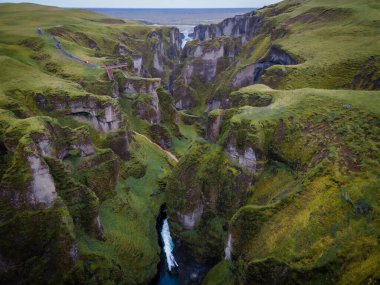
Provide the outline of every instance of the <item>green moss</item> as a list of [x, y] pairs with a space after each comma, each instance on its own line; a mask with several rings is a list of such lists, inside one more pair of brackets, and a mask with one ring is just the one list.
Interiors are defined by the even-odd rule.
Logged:
[[[177, 223], [177, 226], [173, 226], [173, 231], [192, 247], [198, 258], [204, 258], [218, 259], [222, 256], [224, 247], [224, 242], [226, 235], [224, 226], [233, 213], [238, 207], [245, 193], [245, 190], [249, 182], [249, 177], [244, 176], [243, 171], [233, 166], [223, 154], [220, 148], [205, 145], [194, 145], [186, 156], [182, 158], [173, 171], [172, 175], [168, 179], [166, 190], [168, 197], [168, 210], [170, 218]], [[186, 214], [191, 214], [201, 203], [204, 207], [202, 216], [192, 231], [187, 231], [181, 228], [179, 219], [177, 213]]]
[[5, 282], [13, 283], [21, 281], [27, 283], [63, 284], [69, 273], [69, 272], [75, 261], [71, 258], [69, 253], [74, 245], [74, 237], [73, 226], [67, 209], [63, 207], [57, 207], [57, 208], [33, 211], [20, 211], [12, 217], [3, 222], [0, 226], [0, 231], [3, 238], [0, 244], [2, 255], [6, 260], [10, 260], [14, 263], [7, 264], [8, 270]]
[[143, 178], [146, 173], [146, 171], [147, 165], [145, 164], [141, 161], [135, 158], [132, 158], [127, 164], [125, 171], [127, 177], [132, 177], [138, 179]]
[[99, 207], [99, 200], [93, 191], [71, 178], [71, 173], [61, 161], [50, 158], [45, 158], [48, 164], [53, 177], [58, 195], [62, 198], [69, 210], [70, 214], [76, 225], [81, 226], [90, 234], [95, 234], [94, 221], [98, 215]]
[[205, 278], [202, 282], [202, 284], [209, 285], [223, 285], [221, 284], [232, 285], [239, 284], [239, 283], [234, 272], [233, 264], [227, 261], [221, 261], [208, 272]]
[[120, 162], [119, 158], [114, 155], [112, 151], [109, 150], [102, 153], [96, 154], [89, 157], [84, 158], [79, 162], [78, 167], [78, 177], [79, 181], [95, 192], [100, 201], [102, 201], [115, 195], [115, 189], [119, 176], [120, 166]]

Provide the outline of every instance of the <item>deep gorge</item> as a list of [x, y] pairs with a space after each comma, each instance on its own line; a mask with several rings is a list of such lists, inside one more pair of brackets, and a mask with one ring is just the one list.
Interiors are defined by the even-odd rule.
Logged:
[[133, 21], [117, 19], [85, 10], [64, 9], [33, 4], [0, 4], [0, 224], [0, 284], [182, 284], [186, 285], [295, 284], [376, 284], [380, 281], [379, 220], [379, 190], [380, 50], [374, 36], [380, 33], [377, 17], [380, 7], [371, 0], [300, 1], [286, 0], [217, 23], [197, 25], [193, 34], [182, 35], [177, 27], [147, 25]]

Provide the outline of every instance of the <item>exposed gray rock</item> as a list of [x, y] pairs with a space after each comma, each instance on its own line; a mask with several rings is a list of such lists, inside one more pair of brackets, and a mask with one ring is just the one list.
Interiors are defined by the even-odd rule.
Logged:
[[[59, 148], [53, 147], [53, 142], [56, 140], [62, 140], [54, 134], [46, 133], [44, 135], [34, 140], [37, 146], [39, 154], [43, 157], [53, 157], [58, 159], [62, 159], [67, 156], [68, 152], [71, 150], [79, 150], [81, 158], [95, 153], [95, 149], [88, 134], [85, 135], [81, 134], [71, 134], [75, 139], [74, 141], [64, 144]], [[70, 135], [69, 133], [65, 135]]]
[[145, 98], [148, 100], [141, 101], [137, 101], [136, 106], [139, 117], [147, 121], [151, 124], [155, 124], [159, 123], [161, 119], [161, 115], [159, 107], [159, 99], [157, 94], [157, 90], [162, 82], [160, 78], [135, 78], [126, 78], [125, 92], [130, 96], [136, 97], [140, 96], [148, 95], [149, 98]]
[[217, 24], [205, 25], [199, 25], [194, 28], [194, 39], [199, 39], [197, 40], [204, 41], [210, 39], [218, 38], [223, 36], [236, 38], [241, 37], [241, 43], [243, 44], [250, 39], [262, 29], [263, 18], [256, 15], [255, 12], [251, 12], [244, 15], [239, 15], [232, 18], [228, 18]]
[[169, 47], [167, 51], [167, 57], [171, 59], [179, 58], [181, 53], [182, 40], [181, 35], [181, 34], [178, 28], [171, 27], [169, 31]]
[[266, 55], [256, 63], [247, 66], [239, 70], [234, 76], [231, 81], [231, 85], [235, 88], [239, 88], [254, 84], [258, 82], [260, 78], [264, 73], [267, 68], [274, 65], [293, 65], [297, 63], [297, 61], [284, 51], [277, 47], [272, 46]]
[[149, 36], [151, 44], [151, 52], [153, 55], [152, 68], [151, 72], [152, 76], [162, 78], [164, 75], [164, 63], [163, 59], [165, 54], [164, 51], [164, 44], [162, 35], [162, 31], [158, 32], [154, 31], [149, 34]]
[[69, 254], [71, 258], [71, 261], [74, 265], [76, 262], [79, 258], [79, 251], [78, 247], [74, 244], [70, 247]]
[[104, 229], [102, 224], [101, 223], [99, 215], [94, 219], [94, 229], [96, 236], [97, 239], [100, 240], [104, 241], [105, 240]]
[[234, 76], [231, 81], [231, 83], [232, 87], [237, 88], [239, 88], [253, 84], [256, 64], [251, 64], [239, 70]]
[[196, 82], [207, 84], [211, 83], [216, 79], [217, 75], [227, 68], [233, 61], [240, 48], [240, 44], [229, 38], [225, 38], [212, 41], [213, 42], [198, 42], [198, 44], [187, 45], [183, 51], [182, 55], [183, 59], [186, 63], [173, 82], [171, 89], [171, 93], [174, 99], [176, 108], [181, 109], [189, 108], [195, 106], [195, 101], [192, 83], [196, 78]]
[[120, 95], [119, 90], [119, 86], [117, 81], [115, 80], [113, 80], [111, 84], [111, 97], [114, 98], [119, 98]]
[[101, 114], [99, 114], [99, 110], [94, 102], [81, 102], [79, 103], [69, 103], [69, 107], [71, 111], [71, 116], [72, 114], [76, 120], [80, 121], [89, 122], [95, 129], [99, 131], [106, 132], [113, 131], [119, 129], [121, 122], [121, 116], [120, 112], [116, 106], [117, 105], [109, 105], [105, 107]]
[[95, 96], [87, 93], [86, 96], [49, 96], [40, 96], [36, 98], [38, 107], [46, 112], [59, 111], [66, 115], [73, 116], [73, 118], [79, 121], [89, 123], [98, 131], [105, 132], [114, 131], [120, 128], [122, 124], [122, 116], [119, 108], [114, 99]]
[[49, 171], [49, 167], [44, 160], [37, 156], [30, 155], [27, 159], [29, 164], [32, 177], [31, 185], [29, 194], [28, 199], [31, 204], [38, 205], [43, 204], [45, 207], [50, 208], [54, 202], [57, 197], [57, 193], [55, 187], [53, 179]]
[[193, 229], [198, 221], [199, 221], [203, 213], [204, 206], [203, 203], [200, 203], [194, 210], [193, 212], [185, 214], [181, 213], [177, 213], [178, 218], [182, 225], [184, 229], [189, 230]]
[[127, 46], [121, 44], [117, 44], [115, 47], [115, 53], [120, 56], [127, 56], [131, 54], [131, 52]]
[[207, 111], [210, 112], [213, 110], [220, 109], [221, 107], [221, 100], [219, 99], [213, 99], [212, 101], [207, 103]]
[[234, 145], [230, 143], [227, 145], [226, 152], [227, 154], [233, 162], [238, 164], [244, 169], [252, 173], [255, 173], [257, 168], [257, 159], [255, 151], [250, 147], [247, 148], [242, 151], [238, 151], [235, 145]]
[[223, 114], [222, 112], [216, 116], [208, 118], [207, 135], [208, 139], [213, 143], [215, 143], [219, 135], [222, 121]]

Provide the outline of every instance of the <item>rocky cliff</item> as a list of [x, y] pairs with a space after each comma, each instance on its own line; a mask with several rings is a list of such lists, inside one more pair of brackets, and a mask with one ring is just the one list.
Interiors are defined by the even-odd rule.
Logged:
[[158, 78], [144, 78], [132, 77], [126, 79], [125, 88], [125, 93], [129, 96], [135, 98], [135, 106], [137, 114], [140, 118], [145, 120], [152, 124], [158, 124], [161, 119], [161, 115], [159, 107], [159, 99], [157, 94], [157, 90], [160, 86], [162, 80]]
[[87, 122], [95, 129], [102, 132], [108, 132], [117, 130], [123, 126], [123, 121], [119, 107], [115, 103], [112, 99], [105, 97], [101, 97], [88, 94], [84, 96], [69, 96], [66, 92], [56, 93], [54, 95], [41, 93], [35, 94], [36, 105], [42, 110], [49, 113], [54, 112], [58, 112], [65, 115], [70, 116], [76, 120], [80, 121]]
[[234, 60], [240, 49], [240, 44], [230, 38], [224, 38], [206, 42], [194, 41], [186, 45], [182, 53], [182, 60], [184, 64], [180, 73], [171, 86], [171, 92], [174, 98], [176, 107], [179, 109], [185, 109], [194, 106], [200, 95], [196, 93], [200, 84], [209, 84], [215, 80], [216, 76], [227, 68]]
[[[251, 179], [250, 175], [246, 173], [240, 168], [233, 165], [223, 154], [220, 148], [216, 148], [208, 145], [195, 145], [190, 151], [178, 164], [169, 178], [166, 188], [166, 192], [168, 196], [168, 211], [173, 225], [173, 229], [176, 235], [191, 246], [198, 258], [211, 260], [218, 257], [219, 253], [224, 247], [224, 241], [227, 235], [225, 223], [239, 206], [244, 196]], [[193, 232], [192, 236], [186, 233]]]
[[[181, 50], [181, 36], [177, 28], [149, 26], [113, 19], [84, 10], [64, 9], [28, 4], [0, 4], [0, 166], [0, 282], [7, 284], [148, 284], [156, 277], [160, 254], [156, 219], [165, 204], [178, 262], [192, 284], [198, 284], [208, 268], [212, 267], [201, 284], [377, 284], [379, 280], [379, 149], [380, 93], [371, 89], [378, 89], [380, 80], [379, 47], [375, 38], [380, 32], [378, 22], [379, 6], [371, 0], [352, 1], [286, 0], [277, 4], [225, 20], [219, 24], [196, 26], [194, 39]], [[120, 64], [124, 67], [113, 69], [114, 80], [110, 81], [102, 66]], [[37, 19], [42, 30], [32, 25], [30, 18]], [[186, 266], [193, 256], [197, 262]]]
[[242, 44], [246, 43], [250, 39], [259, 32], [262, 27], [263, 17], [259, 16], [254, 12], [246, 14], [237, 16], [230, 18], [224, 20], [218, 24], [204, 25], [199, 25], [194, 28], [194, 39], [199, 39], [197, 40], [203, 41], [220, 37], [225, 37], [240, 38]]
[[[73, 230], [74, 226], [80, 226], [90, 235], [103, 240], [102, 226], [99, 221], [99, 198], [93, 191], [94, 187], [79, 183], [70, 178], [72, 174], [62, 162], [73, 158], [82, 159], [95, 155], [96, 150], [92, 142], [87, 128], [72, 129], [58, 125], [55, 120], [45, 117], [38, 117], [26, 119], [17, 119], [8, 114], [8, 122], [2, 133], [3, 142], [12, 158], [12, 163], [5, 165], [5, 172], [0, 185], [1, 195], [0, 202], [2, 206], [1, 215], [2, 221], [7, 223], [0, 228], [5, 239], [0, 245], [2, 253], [2, 268], [1, 275], [6, 274], [5, 280], [10, 283], [18, 279], [18, 268], [13, 266], [21, 260], [27, 260], [36, 256], [41, 256], [40, 265], [47, 264], [62, 272], [66, 272], [79, 258]], [[41, 276], [28, 273], [28, 280], [35, 282], [42, 281]], [[57, 272], [45, 273], [50, 279], [58, 278]], [[34, 241], [33, 247], [26, 246], [30, 241]], [[12, 246], [7, 242], [13, 240]], [[49, 224], [49, 231], [45, 228]], [[99, 193], [104, 192], [102, 188]]]
[[180, 56], [181, 50], [181, 42], [180, 33], [177, 28], [164, 28], [162, 29], [158, 29], [151, 32], [147, 35], [147, 39], [144, 43], [144, 50], [138, 51], [143, 54], [142, 61], [142, 65], [144, 69], [150, 76], [148, 77], [153, 77], [160, 78], [166, 81], [170, 75], [170, 71], [178, 62]]

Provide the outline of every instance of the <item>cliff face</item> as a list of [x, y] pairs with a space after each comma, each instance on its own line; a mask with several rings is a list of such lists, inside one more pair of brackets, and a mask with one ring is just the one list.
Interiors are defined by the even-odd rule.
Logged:
[[[274, 65], [292, 65], [297, 64], [298, 60], [276, 45], [246, 47], [251, 39], [266, 32], [276, 38], [276, 33], [268, 22], [264, 22], [265, 16], [253, 12], [248, 14], [227, 19], [218, 24], [208, 25], [200, 25], [195, 27], [195, 40], [187, 44], [183, 50], [181, 59], [184, 63], [182, 69], [173, 71], [176, 75], [171, 86], [171, 90], [177, 109], [184, 109], [192, 107], [201, 100], [198, 93], [204, 93], [207, 89], [208, 97], [208, 103], [219, 101], [222, 107], [230, 107], [228, 96], [230, 92], [249, 85], [260, 82], [267, 69]], [[213, 85], [204, 87], [208, 82]], [[249, 57], [243, 62], [244, 57]], [[251, 54], [257, 54], [254, 58]]]
[[158, 124], [161, 119], [161, 115], [159, 107], [159, 99], [157, 94], [157, 90], [160, 86], [162, 80], [158, 78], [154, 79], [150, 78], [139, 78], [135, 77], [133, 78], [127, 78], [125, 85], [125, 93], [132, 97], [136, 97], [135, 104], [136, 111], [138, 116], [142, 119], [146, 120], [151, 124]]
[[178, 62], [181, 51], [181, 42], [180, 33], [177, 28], [167, 28], [155, 30], [148, 34], [147, 39], [144, 44], [146, 50], [139, 51], [143, 54], [142, 65], [151, 77], [162, 78], [160, 79], [166, 80], [169, 76], [169, 70], [173, 68]]
[[[45, 271], [45, 278], [59, 278], [60, 274], [67, 272], [79, 258], [77, 246], [75, 242], [74, 225], [80, 225], [86, 233], [98, 239], [102, 239], [102, 227], [99, 221], [99, 200], [92, 187], [74, 181], [68, 168], [62, 163], [62, 159], [69, 159], [75, 157], [80, 160], [95, 155], [95, 148], [91, 141], [88, 129], [84, 127], [75, 129], [59, 126], [54, 120], [47, 117], [38, 117], [26, 119], [16, 119], [8, 116], [8, 126], [3, 130], [2, 135], [5, 146], [12, 158], [12, 164], [5, 169], [5, 174], [0, 184], [1, 220], [7, 223], [0, 228], [4, 240], [0, 243], [2, 275], [8, 283], [19, 279], [17, 267], [12, 266], [22, 260], [26, 260], [40, 256], [39, 266], [52, 266], [61, 273]], [[28, 278], [32, 283], [42, 281], [41, 277], [28, 271]], [[105, 185], [97, 184], [104, 189]], [[34, 246], [27, 246], [32, 242]]]
[[182, 41], [181, 34], [178, 28], [174, 28], [174, 27], [169, 29], [169, 47], [167, 51], [166, 52], [167, 57], [170, 59], [179, 59], [179, 58], [181, 54]]
[[[198, 258], [210, 259], [218, 258], [219, 252], [223, 251], [224, 245], [224, 240], [227, 235], [225, 227], [225, 222], [230, 218], [232, 214], [238, 207], [250, 182], [250, 176], [241, 169], [233, 165], [223, 153], [220, 148], [216, 148], [206, 145], [196, 145], [190, 151], [178, 164], [169, 178], [167, 183], [166, 192], [168, 196], [168, 210], [173, 228], [174, 233], [179, 236], [181, 240], [189, 244]], [[187, 234], [190, 230], [193, 234], [191, 236]]]
[[41, 93], [36, 95], [35, 98], [37, 106], [42, 110], [49, 113], [55, 111], [70, 116], [78, 121], [87, 122], [95, 129], [102, 132], [108, 132], [117, 130], [124, 125], [120, 110], [113, 100], [105, 97], [100, 97], [91, 95], [70, 97], [63, 93], [59, 94], [55, 94], [56, 96], [45, 95]]
[[175, 101], [176, 108], [183, 109], [193, 107], [197, 99], [197, 95], [192, 91], [200, 84], [209, 84], [215, 80], [216, 76], [228, 67], [234, 60], [240, 49], [240, 44], [230, 38], [225, 38], [223, 39], [206, 42], [195, 41], [185, 47], [182, 53], [182, 61], [185, 63], [180, 74], [171, 86], [171, 92]]
[[247, 14], [243, 15], [236, 16], [232, 18], [228, 18], [224, 20], [219, 24], [205, 25], [199, 25], [194, 28], [194, 39], [199, 39], [197, 40], [203, 41], [216, 38], [226, 36], [224, 37], [241, 38], [241, 43], [243, 44], [253, 37], [253, 36], [259, 32], [262, 27], [263, 18], [255, 14], [255, 11]]
[[[144, 26], [110, 19], [89, 12], [45, 7], [29, 4], [0, 6], [0, 35], [2, 46], [0, 61], [0, 269], [0, 281], [5, 284], [148, 284], [155, 276], [160, 254], [155, 225], [157, 214], [162, 204], [166, 203], [171, 233], [189, 247], [196, 258], [216, 265], [201, 284], [376, 284], [379, 279], [379, 197], [379, 92], [366, 92], [362, 90], [380, 88], [379, 46], [374, 36], [380, 34], [377, 15], [380, 8], [371, 0], [352, 1], [286, 0], [251, 13], [227, 19], [219, 24], [195, 27], [195, 38], [181, 50], [181, 37], [177, 28]], [[74, 54], [84, 56], [100, 66], [123, 63], [123, 70], [114, 70], [115, 80], [110, 82], [103, 69], [80, 62], [52, 47], [51, 39], [30, 25], [30, 17], [36, 18]], [[174, 152], [179, 160], [160, 148], [155, 143]], [[134, 136], [129, 132], [126, 117], [134, 130]], [[163, 90], [170, 89], [172, 97]]]

